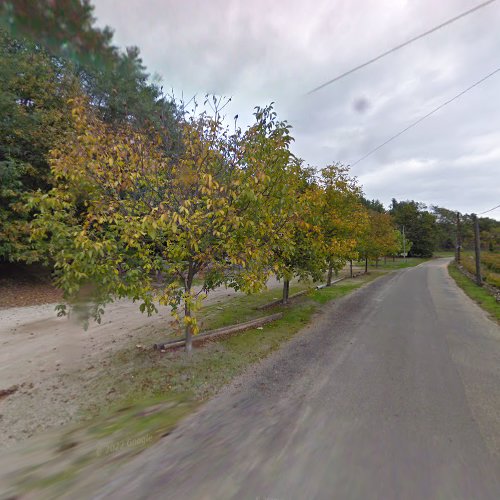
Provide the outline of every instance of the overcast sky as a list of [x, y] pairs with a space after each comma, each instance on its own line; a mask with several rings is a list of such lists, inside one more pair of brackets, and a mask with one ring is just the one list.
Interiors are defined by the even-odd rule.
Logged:
[[[97, 25], [113, 27], [117, 46], [138, 45], [149, 72], [160, 74], [164, 87], [188, 96], [212, 93], [233, 97], [230, 116], [238, 113], [242, 124], [249, 123], [254, 106], [275, 102], [279, 117], [290, 122], [295, 140], [293, 151], [308, 163], [320, 167], [336, 161], [351, 164], [406, 126], [500, 66], [500, 0], [311, 95], [305, 95], [309, 90], [392, 47], [478, 4], [481, 0], [318, 0], [311, 1], [217, 0], [204, 1], [178, 0], [94, 0]], [[500, 203], [500, 77], [499, 73], [352, 168], [351, 173], [359, 178], [367, 197], [379, 199], [387, 206], [392, 198], [422, 201], [467, 213], [484, 211]], [[500, 209], [487, 215], [500, 219]]]

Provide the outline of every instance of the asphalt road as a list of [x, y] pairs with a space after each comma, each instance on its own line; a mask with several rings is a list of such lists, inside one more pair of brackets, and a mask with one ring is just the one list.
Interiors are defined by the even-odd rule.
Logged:
[[384, 277], [327, 308], [312, 325], [271, 358], [193, 415], [169, 436], [107, 479], [107, 485], [92, 495], [99, 498], [244, 499], [500, 499], [500, 329], [456, 287], [446, 273], [446, 260], [440, 259]]

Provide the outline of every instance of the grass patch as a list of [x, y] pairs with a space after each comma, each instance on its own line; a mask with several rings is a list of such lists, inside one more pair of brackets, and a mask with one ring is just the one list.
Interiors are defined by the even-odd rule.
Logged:
[[[293, 336], [310, 318], [321, 302], [315, 298], [304, 297], [301, 301], [289, 307], [277, 306], [269, 309], [265, 315], [262, 311], [255, 310], [257, 306], [270, 302], [276, 295], [276, 289], [253, 296], [239, 296], [230, 298], [220, 305], [211, 305], [203, 310], [204, 317], [203, 328], [211, 329], [246, 321], [280, 311], [284, 313], [282, 318], [259, 329], [253, 329], [225, 338], [208, 341], [200, 348], [195, 348], [191, 356], [187, 356], [182, 349], [162, 353], [150, 350], [142, 351], [133, 347], [126, 349], [115, 355], [107, 375], [97, 382], [98, 392], [117, 396], [125, 404], [136, 404], [144, 399], [164, 397], [177, 399], [178, 395], [198, 402], [205, 400], [217, 392], [219, 388], [226, 384], [236, 375], [242, 372], [248, 365], [266, 357], [282, 343]], [[89, 406], [89, 414], [99, 415], [102, 404], [97, 401]]]
[[326, 287], [319, 290], [313, 290], [309, 295], [312, 299], [320, 304], [324, 304], [330, 301], [341, 297], [351, 292], [360, 287], [360, 286], [373, 280], [385, 273], [384, 271], [371, 270], [369, 274], [356, 279], [348, 279], [338, 283], [330, 287]]
[[439, 250], [441, 251], [437, 251], [434, 255], [434, 258], [446, 258], [450, 257], [454, 258], [455, 256], [455, 251], [451, 250], [449, 251], [443, 250]]
[[[500, 288], [500, 253], [482, 251], [480, 255], [481, 265], [481, 274], [484, 281], [489, 284], [498, 288]], [[461, 263], [466, 270], [473, 274], [476, 272], [475, 260], [475, 256], [474, 252], [468, 251], [464, 251], [462, 254]]]
[[[202, 308], [200, 316], [202, 316], [199, 322], [201, 330], [206, 331], [245, 322], [256, 318], [270, 314], [269, 311], [280, 311], [279, 306], [265, 311], [258, 311], [257, 308], [281, 298], [282, 292], [282, 288], [274, 288], [276, 289], [266, 290], [257, 294], [236, 296], [218, 304], [213, 304]], [[289, 294], [292, 295], [300, 291], [311, 288], [312, 283], [308, 282], [298, 282], [290, 285], [290, 289]]]
[[451, 262], [448, 266], [448, 271], [450, 275], [461, 289], [473, 300], [481, 306], [486, 311], [498, 322], [500, 323], [500, 306], [494, 297], [484, 289], [480, 287], [467, 277], [461, 273], [454, 262]]
[[375, 269], [388, 270], [401, 269], [416, 266], [430, 259], [423, 258], [411, 257], [407, 257], [406, 261], [402, 258], [396, 258], [393, 263], [392, 258], [388, 258], [386, 262], [384, 263], [383, 259], [379, 261], [378, 266], [376, 266], [374, 261], [369, 263], [370, 267]]

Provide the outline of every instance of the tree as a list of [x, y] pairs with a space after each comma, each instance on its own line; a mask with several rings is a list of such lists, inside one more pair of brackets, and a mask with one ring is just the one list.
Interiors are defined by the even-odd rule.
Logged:
[[[99, 322], [105, 304], [119, 297], [130, 297], [141, 302], [140, 309], [150, 314], [157, 310], [157, 304], [170, 306], [176, 318], [182, 305], [187, 351], [191, 350], [192, 336], [198, 329], [194, 314], [200, 303], [200, 294], [222, 284], [249, 292], [263, 288], [267, 278], [266, 269], [270, 263], [268, 247], [283, 237], [277, 231], [283, 221], [279, 209], [280, 194], [284, 188], [279, 181], [286, 178], [286, 164], [279, 159], [285, 157], [291, 137], [270, 107], [256, 111], [256, 124], [244, 132], [228, 133], [217, 110], [220, 103], [214, 97], [215, 116], [203, 114], [185, 118], [182, 126], [183, 147], [181, 156], [166, 156], [161, 141], [154, 132], [147, 135], [126, 124], [112, 127], [104, 123], [80, 101], [74, 109], [75, 133], [53, 153], [52, 163], [55, 186], [48, 194], [40, 194], [32, 201], [40, 211], [32, 225], [33, 236], [42, 252], [54, 259], [57, 284], [63, 289], [66, 301], [73, 304], [85, 287], [92, 290], [94, 304], [90, 314]], [[203, 281], [202, 291], [194, 292], [193, 281], [198, 275]]]
[[435, 239], [437, 248], [444, 250], [454, 250], [456, 246], [456, 236], [457, 226], [456, 228], [457, 213], [442, 207], [432, 206], [432, 212], [436, 219], [436, 234]]
[[63, 65], [58, 65], [51, 56], [42, 49], [33, 44], [21, 43], [11, 38], [0, 29], [0, 113], [2, 117], [0, 121], [0, 178], [2, 182], [0, 189], [0, 258], [32, 260], [36, 257], [27, 244], [27, 222], [31, 215], [25, 208], [24, 201], [26, 193], [36, 189], [48, 190], [51, 182], [47, 154], [56, 141], [64, 137], [70, 128], [71, 108], [68, 104], [68, 99], [78, 94], [78, 85], [70, 71]]
[[292, 252], [293, 245], [294, 221], [297, 216], [297, 208], [295, 202], [295, 191], [297, 187], [299, 168], [289, 149], [293, 139], [290, 134], [290, 128], [287, 122], [279, 121], [272, 105], [264, 108], [257, 107], [255, 112], [256, 122], [244, 135], [241, 148], [243, 152], [242, 166], [247, 184], [255, 186], [260, 183], [260, 197], [244, 207], [248, 223], [244, 228], [244, 236], [253, 242], [254, 259], [257, 272], [268, 275], [272, 269], [279, 277], [283, 273], [286, 260]]
[[389, 251], [388, 255], [393, 256], [393, 261], [395, 256], [403, 255], [405, 258], [411, 250], [413, 243], [407, 238], [406, 233], [403, 237], [403, 233], [398, 229], [394, 229], [395, 237], [397, 243]]
[[487, 217], [480, 217], [479, 220], [480, 235], [481, 243], [484, 249], [493, 252], [498, 251], [500, 244], [500, 222], [494, 219]]
[[367, 198], [363, 197], [361, 199], [362, 204], [369, 210], [372, 210], [381, 213], [385, 213], [386, 211], [381, 201], [377, 199], [368, 200]]
[[38, 43], [56, 56], [71, 60], [77, 64], [104, 65], [116, 55], [117, 50], [112, 44], [113, 31], [108, 27], [101, 29], [94, 26], [93, 7], [88, 0], [58, 0], [57, 2], [48, 0], [5, 0], [0, 5], [0, 26], [14, 37], [18, 39], [29, 39]]
[[[433, 211], [436, 217], [436, 237], [438, 247], [444, 250], [448, 250], [454, 247], [456, 240], [456, 221], [457, 213], [445, 208], [434, 206]], [[500, 244], [500, 222], [494, 219], [486, 217], [478, 217], [480, 232], [481, 247], [485, 250], [492, 251], [497, 251]], [[470, 214], [459, 214], [460, 220], [460, 236], [462, 247], [471, 250], [474, 248], [474, 241], [473, 220]]]
[[175, 125], [177, 112], [172, 101], [164, 98], [160, 86], [149, 81], [149, 75], [144, 67], [137, 47], [129, 47], [122, 53], [113, 43], [113, 31], [107, 26], [102, 29], [95, 26], [94, 9], [88, 0], [60, 0], [56, 2], [45, 0], [7, 0], [0, 5], [1, 26], [11, 37], [24, 44], [33, 45], [50, 53], [59, 65], [72, 68], [92, 106], [99, 110], [102, 119], [108, 122], [127, 121], [139, 126], [154, 124], [169, 129], [170, 141], [175, 142], [179, 139]]
[[328, 271], [327, 286], [331, 285], [333, 271], [337, 273], [345, 265], [346, 261], [356, 255], [356, 248], [358, 240], [366, 225], [366, 213], [361, 200], [361, 190], [354, 179], [349, 177], [348, 168], [340, 164], [334, 164], [321, 170], [321, 179], [323, 194], [320, 200], [321, 206], [321, 215], [322, 237], [324, 245], [324, 253]]
[[424, 257], [431, 257], [435, 248], [436, 228], [436, 217], [426, 210], [426, 205], [412, 201], [403, 201], [399, 202], [393, 198], [390, 212], [394, 219], [396, 226], [399, 228], [405, 227], [405, 234], [413, 243], [410, 254], [411, 256]]
[[102, 120], [115, 124], [126, 123], [138, 130], [155, 128], [166, 152], [170, 154], [178, 153], [180, 147], [179, 112], [172, 100], [165, 98], [160, 87], [150, 82], [137, 48], [132, 47], [122, 52], [112, 45], [112, 31], [107, 27], [101, 30], [94, 25], [93, 8], [88, 1], [66, 0], [56, 2], [15, 0], [0, 3], [0, 111], [2, 118], [0, 125], [0, 180], [0, 259], [34, 261], [40, 256], [28, 244], [28, 220], [34, 215], [26, 209], [24, 201], [29, 194], [38, 189], [47, 192], [53, 183], [48, 162], [48, 153], [72, 126], [70, 99], [83, 94]]
[[400, 249], [400, 241], [397, 233], [394, 229], [393, 221], [390, 214], [371, 211], [369, 213], [369, 223], [361, 240], [360, 249], [360, 253], [365, 257], [365, 272], [367, 268], [368, 259], [375, 259], [377, 265], [380, 257], [397, 253]]
[[315, 178], [315, 169], [303, 166], [301, 160], [295, 160], [288, 176], [288, 181], [290, 188], [287, 195], [290, 216], [287, 225], [288, 239], [279, 239], [278, 246], [273, 247], [274, 259], [274, 269], [278, 278], [283, 279], [283, 305], [288, 302], [290, 280], [297, 275], [301, 279], [307, 279], [320, 280], [324, 272], [324, 264], [323, 245], [318, 201], [322, 195], [322, 191]]

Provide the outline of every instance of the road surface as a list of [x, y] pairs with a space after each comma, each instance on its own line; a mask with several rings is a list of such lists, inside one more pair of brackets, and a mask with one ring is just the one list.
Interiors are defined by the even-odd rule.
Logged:
[[171, 435], [133, 460], [98, 488], [91, 477], [84, 493], [95, 498], [253, 499], [500, 499], [500, 329], [456, 287], [446, 273], [447, 260], [441, 259], [388, 275], [331, 306], [287, 346], [179, 426]]

